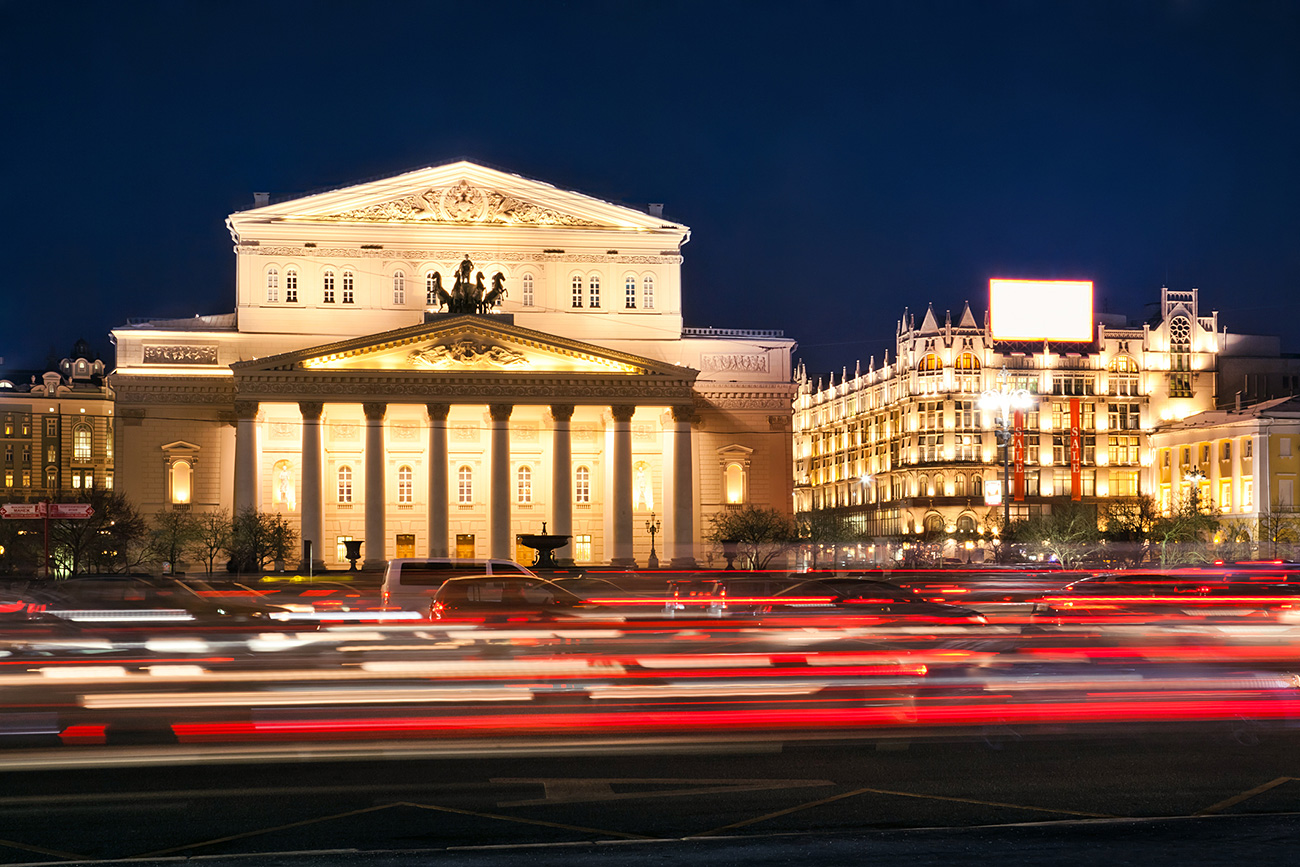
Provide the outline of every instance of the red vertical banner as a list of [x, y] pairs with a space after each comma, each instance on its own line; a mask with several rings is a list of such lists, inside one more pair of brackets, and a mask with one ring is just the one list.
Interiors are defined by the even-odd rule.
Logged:
[[1014, 429], [1012, 439], [1014, 470], [1014, 499], [1018, 502], [1024, 501], [1025, 495], [1025, 459], [1024, 436], [1024, 413], [1018, 410], [1014, 414]]
[[1081, 403], [1078, 398], [1072, 398], [1070, 402], [1070, 453], [1071, 483], [1072, 487], [1071, 498], [1076, 501], [1081, 500], [1081, 461], [1082, 441], [1080, 425]]

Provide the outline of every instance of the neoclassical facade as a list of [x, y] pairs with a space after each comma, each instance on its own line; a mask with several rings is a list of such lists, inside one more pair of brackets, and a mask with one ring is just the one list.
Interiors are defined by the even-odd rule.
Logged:
[[463, 161], [283, 202], [265, 200], [228, 218], [237, 258], [236, 310], [233, 314], [135, 323], [115, 330], [119, 487], [143, 508], [278, 510], [300, 527], [316, 568], [342, 565], [342, 542], [361, 539], [367, 565], [398, 556], [524, 556], [516, 537], [543, 530], [574, 537], [558, 556], [578, 563], [645, 564], [653, 550], [665, 562], [688, 566], [707, 558], [711, 515], [747, 504], [790, 509], [792, 341], [778, 331], [683, 327], [680, 266], [689, 228], [664, 219], [655, 205], [643, 212]]

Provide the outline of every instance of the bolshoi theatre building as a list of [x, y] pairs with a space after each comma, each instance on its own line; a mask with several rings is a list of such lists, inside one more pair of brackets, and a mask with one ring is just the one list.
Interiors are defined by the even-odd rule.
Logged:
[[465, 161], [285, 201], [255, 196], [255, 207], [227, 218], [237, 262], [234, 312], [179, 320], [134, 320], [114, 331], [117, 487], [147, 514], [160, 509], [278, 511], [299, 527], [315, 568], [344, 566], [343, 542], [360, 539], [368, 567], [398, 556], [522, 557], [516, 537], [543, 530], [573, 537], [556, 555], [579, 564], [645, 565], [653, 553], [679, 567], [710, 561], [710, 515], [747, 504], [790, 511], [792, 499], [792, 353], [796, 345], [779, 331], [683, 326], [681, 269], [689, 228], [664, 218], [658, 205], [639, 211]]

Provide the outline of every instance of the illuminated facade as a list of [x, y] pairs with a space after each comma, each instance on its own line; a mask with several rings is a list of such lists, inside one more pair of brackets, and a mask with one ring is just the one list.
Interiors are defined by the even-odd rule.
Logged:
[[[928, 309], [919, 325], [906, 312], [896, 331], [896, 355], [824, 384], [798, 372], [794, 424], [796, 511], [833, 510], [849, 518], [876, 543], [865, 546], [864, 557], [875, 561], [897, 556], [903, 542], [938, 539], [946, 556], [969, 557], [960, 550], [968, 541], [976, 552], [1002, 526], [1003, 506], [986, 504], [987, 485], [1009, 476], [1011, 519], [1025, 519], [1072, 500], [1091, 504], [1156, 492], [1151, 465], [1151, 436], [1155, 427], [1214, 407], [1217, 361], [1230, 335], [1218, 332], [1217, 313], [1201, 315], [1198, 291], [1164, 291], [1158, 316], [1141, 325], [1105, 313], [1095, 317], [1094, 338], [1087, 343], [1005, 342], [992, 338], [987, 316], [981, 324], [967, 305], [955, 322]], [[993, 414], [979, 409], [981, 394], [998, 388], [1000, 374], [1008, 387], [1029, 391], [1035, 405], [1009, 421], [1010, 456], [1002, 451]]]
[[3, 451], [3, 463], [0, 467], [0, 502], [68, 501], [85, 491], [115, 487], [114, 406], [112, 393], [104, 384], [104, 365], [84, 341], [79, 341], [70, 357], [62, 359], [55, 370], [48, 371], [26, 383], [0, 380], [0, 447]]
[[1159, 427], [1152, 435], [1154, 493], [1165, 510], [1193, 504], [1223, 519], [1244, 521], [1249, 528], [1256, 528], [1261, 517], [1271, 513], [1295, 512], [1297, 478], [1300, 474], [1300, 397], [1281, 397], [1239, 409], [1206, 411]]
[[281, 511], [300, 527], [317, 566], [340, 566], [344, 540], [364, 539], [363, 556], [371, 566], [398, 555], [521, 556], [515, 537], [547, 529], [575, 539], [559, 556], [582, 563], [643, 564], [651, 546], [644, 526], [652, 512], [662, 524], [659, 553], [680, 566], [703, 556], [710, 515], [733, 504], [790, 508], [791, 341], [777, 331], [683, 327], [679, 263], [690, 230], [658, 213], [632, 210], [463, 161], [241, 212], [228, 219], [238, 258], [235, 314], [135, 324], [115, 330], [122, 488], [143, 508], [256, 508]]

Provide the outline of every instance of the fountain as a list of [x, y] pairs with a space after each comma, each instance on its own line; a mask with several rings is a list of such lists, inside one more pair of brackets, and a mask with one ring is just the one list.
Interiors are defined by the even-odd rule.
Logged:
[[532, 569], [555, 569], [560, 568], [554, 557], [554, 550], [566, 546], [572, 537], [567, 535], [546, 534], [546, 522], [542, 522], [542, 534], [521, 534], [519, 539], [522, 544], [537, 551], [537, 556], [531, 565]]

